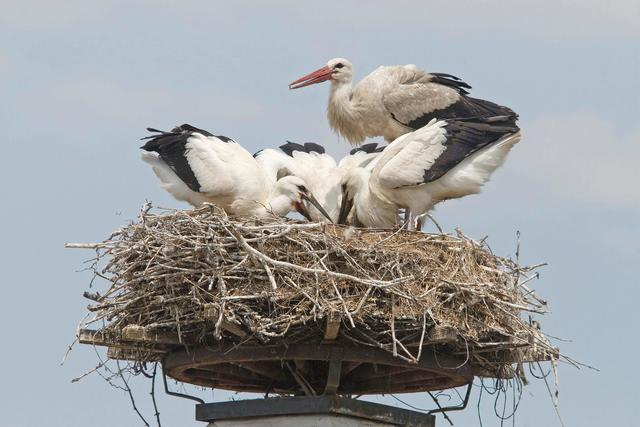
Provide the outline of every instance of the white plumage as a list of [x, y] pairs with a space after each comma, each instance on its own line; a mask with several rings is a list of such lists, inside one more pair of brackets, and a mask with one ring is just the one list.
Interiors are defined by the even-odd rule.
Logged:
[[[262, 150], [255, 155], [256, 160], [267, 172], [272, 177], [291, 175], [302, 178], [307, 184], [310, 191], [324, 208], [333, 222], [338, 219], [342, 193], [340, 183], [342, 176], [349, 170], [355, 167], [366, 165], [381, 153], [376, 151], [377, 144], [369, 144], [354, 150], [337, 163], [333, 157], [326, 153], [323, 147], [317, 144], [307, 143], [303, 145], [290, 142], [280, 147], [281, 151], [273, 149]], [[315, 206], [307, 206], [309, 215], [313, 221], [321, 222], [328, 219]]]
[[141, 157], [143, 161], [149, 164], [161, 183], [162, 188], [172, 195], [176, 199], [180, 201], [184, 201], [195, 207], [199, 207], [210, 200], [202, 193], [191, 190], [161, 158], [155, 153], [144, 152]]
[[[511, 148], [520, 140], [520, 132], [500, 136], [501, 130], [493, 131], [493, 127], [483, 124], [433, 120], [430, 124], [418, 130], [400, 137], [387, 146], [372, 168], [355, 168], [342, 178], [343, 190], [343, 204], [340, 222], [346, 219], [345, 213], [353, 207], [355, 220], [365, 226], [387, 228], [398, 225], [397, 210], [401, 208], [409, 209], [414, 217], [428, 212], [437, 203], [443, 200], [462, 197], [480, 192], [481, 187], [489, 180], [490, 176], [504, 161]], [[448, 150], [452, 150], [454, 163], [443, 161], [447, 155]], [[475, 151], [467, 146], [474, 143], [481, 144]], [[458, 161], [461, 154], [455, 151], [459, 149], [468, 154]], [[486, 141], [493, 134], [494, 140]]]
[[327, 65], [291, 83], [288, 87], [295, 89], [329, 80], [331, 84], [331, 88], [328, 106], [328, 119], [331, 127], [353, 145], [361, 144], [367, 137], [383, 136], [387, 141], [392, 141], [404, 134], [423, 127], [433, 119], [468, 119], [491, 118], [493, 123], [500, 121], [502, 126], [509, 126], [515, 132], [517, 115], [510, 109], [491, 102], [467, 96], [470, 86], [456, 77], [446, 73], [427, 73], [413, 65], [381, 66], [352, 87], [353, 67], [349, 61], [343, 58], [336, 58], [328, 61]]
[[151, 165], [162, 184], [163, 188], [179, 200], [185, 201], [197, 207], [206, 202], [214, 204], [235, 216], [268, 216], [272, 214], [284, 216], [294, 209], [308, 216], [304, 206], [304, 200], [318, 204], [301, 177], [289, 176], [277, 180], [238, 143], [227, 137], [215, 136], [208, 132], [188, 125], [183, 125], [168, 132], [163, 132], [148, 138], [149, 140], [142, 148], [147, 151], [156, 153], [143, 153], [143, 160]]

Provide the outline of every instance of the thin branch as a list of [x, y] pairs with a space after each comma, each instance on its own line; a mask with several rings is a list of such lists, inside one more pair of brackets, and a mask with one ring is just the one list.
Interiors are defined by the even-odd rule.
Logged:
[[123, 372], [120, 366], [118, 361], [117, 363], [118, 373], [124, 385], [124, 387], [130, 399], [133, 408], [136, 413], [145, 426], [146, 427], [151, 427], [138, 409], [135, 402], [132, 391], [130, 387], [123, 374]]

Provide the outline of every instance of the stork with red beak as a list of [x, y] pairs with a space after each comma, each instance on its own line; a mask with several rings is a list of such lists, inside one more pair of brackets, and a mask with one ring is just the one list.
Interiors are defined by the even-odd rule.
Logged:
[[289, 89], [296, 89], [326, 81], [332, 82], [328, 106], [328, 119], [331, 127], [353, 145], [359, 145], [368, 137], [383, 136], [389, 143], [400, 136], [425, 126], [435, 118], [439, 120], [452, 119], [489, 123], [511, 129], [516, 126], [517, 114], [509, 108], [485, 100], [469, 97], [467, 89], [471, 88], [468, 84], [453, 75], [442, 73], [428, 73], [418, 69], [415, 65], [381, 66], [352, 88], [353, 65], [343, 57], [329, 60], [327, 65], [294, 81], [289, 85]]

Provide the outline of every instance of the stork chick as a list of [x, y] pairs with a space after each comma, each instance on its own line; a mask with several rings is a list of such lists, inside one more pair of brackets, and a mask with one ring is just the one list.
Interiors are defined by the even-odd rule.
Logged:
[[162, 184], [163, 188], [178, 200], [186, 201], [197, 208], [206, 202], [217, 205], [230, 215], [242, 217], [267, 217], [271, 215], [285, 216], [292, 211], [297, 211], [306, 217], [310, 217], [305, 205], [307, 201], [328, 218], [327, 213], [309, 190], [305, 181], [301, 177], [287, 176], [278, 180], [272, 179], [269, 175], [253, 156], [235, 141], [225, 136], [216, 136], [204, 130], [185, 124], [167, 132], [150, 129], [155, 135], [145, 138], [149, 140], [140, 148], [150, 153], [143, 153], [143, 160], [151, 165]]
[[[265, 168], [271, 177], [278, 177], [286, 175], [292, 175], [300, 177], [307, 183], [310, 190], [317, 198], [318, 202], [325, 208], [329, 216], [334, 222], [338, 219], [341, 197], [340, 179], [349, 170], [355, 167], [368, 165], [380, 154], [381, 150], [376, 143], [366, 144], [353, 150], [338, 163], [333, 157], [326, 153], [324, 147], [318, 144], [309, 142], [302, 144], [294, 143], [289, 141], [285, 144], [280, 146], [280, 150], [266, 149], [260, 151], [254, 155], [257, 162]], [[307, 209], [312, 220], [317, 222], [326, 221], [326, 216], [312, 206], [308, 206]]]

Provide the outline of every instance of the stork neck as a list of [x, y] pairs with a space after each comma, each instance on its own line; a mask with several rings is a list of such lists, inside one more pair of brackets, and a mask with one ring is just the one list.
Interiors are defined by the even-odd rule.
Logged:
[[346, 113], [353, 113], [352, 103], [351, 102], [352, 90], [352, 86], [351, 82], [337, 81], [332, 81], [330, 95], [329, 104], [341, 109]]
[[[398, 224], [397, 213], [396, 207], [385, 200], [379, 197], [373, 192], [364, 192], [356, 202], [356, 214], [360, 220], [368, 222], [367, 226], [372, 227], [379, 227], [381, 228], [392, 227]], [[367, 205], [367, 209], [363, 207]]]
[[361, 113], [355, 107], [352, 101], [352, 86], [350, 82], [332, 82], [327, 113], [330, 125], [335, 131], [345, 138], [352, 144], [356, 145], [362, 143], [366, 137], [366, 135], [362, 127]]
[[286, 155], [273, 149], [264, 149], [256, 158], [256, 160], [259, 165], [261, 170], [271, 186], [275, 186], [277, 181], [279, 171], [286, 167], [285, 161]]
[[358, 193], [356, 199], [356, 213], [359, 219], [365, 223], [365, 225], [372, 227], [389, 227], [395, 225], [397, 221], [396, 207], [390, 201], [385, 198], [378, 192], [373, 190], [367, 181]]
[[361, 167], [356, 167], [348, 172], [345, 181], [349, 191], [354, 199], [354, 203], [355, 215], [361, 223], [368, 227], [389, 227], [395, 224], [395, 209], [376, 192], [372, 191], [370, 184], [371, 171]]

